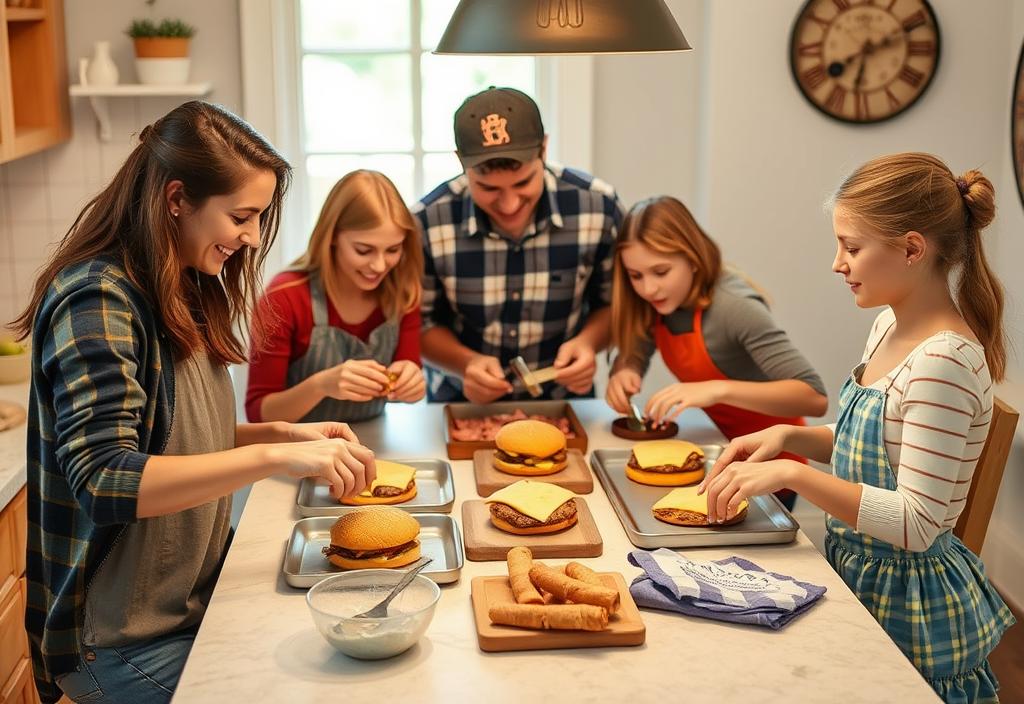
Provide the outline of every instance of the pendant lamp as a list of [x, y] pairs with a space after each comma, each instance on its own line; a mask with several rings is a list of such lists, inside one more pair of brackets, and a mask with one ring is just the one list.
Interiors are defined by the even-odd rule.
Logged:
[[439, 54], [471, 54], [514, 55], [649, 53], [686, 51], [691, 48], [663, 0], [460, 0], [434, 53]]

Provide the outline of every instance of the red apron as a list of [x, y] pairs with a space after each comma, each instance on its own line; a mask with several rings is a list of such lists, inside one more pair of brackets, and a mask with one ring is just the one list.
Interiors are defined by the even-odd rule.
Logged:
[[[674, 335], [659, 318], [655, 326], [655, 342], [667, 367], [680, 382], [689, 383], [729, 379], [714, 363], [706, 348], [702, 332], [702, 309], [694, 312], [693, 331]], [[782, 424], [805, 426], [805, 420], [801, 417], [782, 417], [769, 415], [724, 404], [717, 404], [703, 409], [723, 434], [729, 439], [756, 432], [775, 425]], [[779, 457], [806, 463], [806, 458], [783, 452]], [[792, 492], [785, 490], [777, 493], [780, 498]]]

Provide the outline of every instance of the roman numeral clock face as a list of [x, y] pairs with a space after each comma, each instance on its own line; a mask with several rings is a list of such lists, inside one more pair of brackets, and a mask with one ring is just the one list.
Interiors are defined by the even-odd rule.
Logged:
[[878, 122], [895, 116], [908, 108], [923, 95], [937, 69], [940, 51], [940, 33], [933, 10], [927, 0], [808, 0], [798, 15], [791, 34], [790, 64], [798, 87], [811, 104], [829, 116], [842, 121], [858, 123]]

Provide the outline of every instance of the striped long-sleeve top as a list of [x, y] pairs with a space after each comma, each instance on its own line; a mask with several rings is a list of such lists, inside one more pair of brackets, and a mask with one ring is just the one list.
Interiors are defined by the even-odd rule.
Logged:
[[[884, 440], [891, 467], [896, 471], [897, 486], [894, 491], [864, 484], [856, 530], [913, 551], [925, 551], [939, 534], [954, 527], [965, 504], [973, 474], [987, 435], [993, 404], [992, 384], [982, 345], [953, 332], [942, 332], [925, 339], [893, 370], [870, 386], [887, 391], [884, 424]], [[895, 321], [893, 311], [887, 307], [876, 319], [862, 359], [866, 362]]]

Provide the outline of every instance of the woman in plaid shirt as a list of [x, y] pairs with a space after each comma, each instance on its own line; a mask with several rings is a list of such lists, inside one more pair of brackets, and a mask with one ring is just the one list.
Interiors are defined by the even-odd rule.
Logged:
[[183, 104], [141, 132], [140, 141], [107, 187], [83, 209], [36, 282], [29, 306], [15, 323], [22, 336], [32, 334], [33, 369], [28, 432], [28, 603], [26, 617], [37, 687], [43, 702], [56, 702], [63, 692], [76, 701], [157, 702], [170, 700], [212, 590], [228, 544], [231, 492], [270, 474], [324, 477], [343, 495], [361, 491], [375, 476], [373, 456], [342, 423], [235, 425], [234, 399], [226, 365], [244, 361], [245, 347], [234, 331], [251, 308], [263, 260], [275, 235], [291, 168], [270, 144], [241, 119], [219, 107], [196, 101]]
[[[986, 658], [1015, 619], [985, 576], [983, 564], [952, 533], [966, 501], [993, 411], [993, 383], [1003, 380], [1006, 365], [1002, 288], [986, 262], [980, 231], [992, 221], [995, 209], [992, 183], [977, 170], [955, 177], [944, 163], [928, 154], [906, 153], [874, 159], [846, 178], [835, 196], [833, 222], [839, 246], [833, 268], [851, 288], [858, 307], [885, 307], [875, 322], [861, 361], [842, 387], [837, 425], [811, 428], [780, 426], [734, 440], [706, 479], [710, 521], [726, 519], [743, 498], [791, 487], [827, 512], [826, 554], [831, 564], [945, 702], [996, 701], [998, 684]], [[786, 449], [832, 465], [831, 475], [788, 460], [772, 459]], [[949, 291], [949, 273], [960, 269], [955, 291]]]

